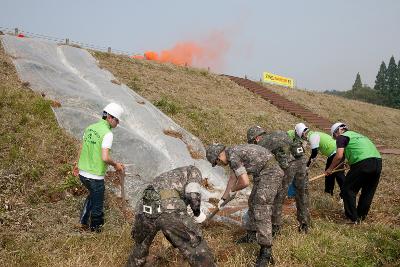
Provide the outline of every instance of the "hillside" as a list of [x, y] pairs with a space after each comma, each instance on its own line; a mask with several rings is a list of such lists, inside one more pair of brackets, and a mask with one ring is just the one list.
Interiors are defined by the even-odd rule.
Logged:
[[206, 144], [217, 141], [222, 143], [231, 144], [245, 142], [247, 127], [256, 124], [263, 124], [270, 128], [286, 130], [293, 128], [297, 121], [296, 118], [270, 104], [259, 97], [247, 91], [228, 79], [200, 69], [181, 67], [170, 64], [161, 64], [150, 61], [137, 60], [100, 52], [91, 52], [99, 61], [99, 66], [108, 70], [117, 78], [157, 106], [166, 113], [175, 121], [186, 129], [200, 138]]
[[[80, 233], [74, 228], [83, 198], [79, 184], [69, 175], [77, 152], [77, 143], [62, 130], [58, 128], [50, 107], [51, 102], [32, 92], [18, 80], [12, 62], [0, 49], [0, 106], [2, 114], [1, 150], [0, 241], [0, 266], [123, 266], [132, 244], [130, 237], [130, 218], [124, 218], [113, 195], [107, 194], [105, 230], [100, 234]], [[299, 120], [240, 87], [226, 78], [202, 70], [131, 59], [106, 53], [91, 52], [99, 61], [100, 66], [112, 72], [116, 78], [152, 102], [179, 124], [197, 136], [206, 144], [217, 141], [229, 144], [243, 143], [248, 125], [260, 124], [270, 129], [291, 129]], [[322, 195], [322, 181], [310, 184], [313, 224], [310, 234], [304, 235], [297, 233], [294, 212], [290, 206], [284, 218], [285, 224], [284, 231], [274, 242], [274, 254], [277, 266], [343, 266], [400, 265], [400, 203], [398, 179], [400, 175], [400, 156], [384, 156], [384, 168], [380, 184], [367, 222], [356, 227], [343, 224], [340, 206], [336, 199]], [[310, 109], [335, 121], [338, 117], [328, 117], [325, 112], [338, 112], [332, 106], [350, 106], [357, 113], [366, 113], [355, 117], [339, 117], [353, 126], [359, 121], [365, 123], [358, 127], [368, 127], [368, 117], [377, 122], [383, 117], [391, 117], [389, 126], [381, 126], [380, 135], [370, 129], [364, 132], [374, 138], [375, 142], [396, 147], [395, 120], [400, 114], [386, 108], [376, 107], [373, 113], [367, 113], [348, 100], [334, 97], [329, 100], [336, 104], [325, 109], [324, 97], [316, 93], [287, 91], [288, 97], [297, 96], [294, 101], [311, 105]], [[204, 228], [205, 237], [216, 257], [218, 266], [247, 266], [255, 260], [257, 245], [236, 246], [232, 241], [243, 232], [239, 228], [216, 223]], [[151, 252], [155, 261], [154, 266], [182, 266], [182, 258], [159, 234]], [[322, 159], [317, 169], [312, 170], [310, 176], [320, 173], [323, 165]], [[13, 181], [17, 182], [8, 190], [4, 191]], [[40, 197], [32, 200], [31, 195]], [[353, 127], [363, 132], [362, 128]]]
[[332, 121], [344, 121], [353, 129], [361, 132], [373, 139], [375, 143], [391, 147], [400, 148], [400, 137], [398, 133], [400, 133], [400, 110], [371, 104], [360, 101], [347, 99], [319, 92], [308, 91], [275, 86], [267, 86], [274, 91], [282, 95], [293, 101], [302, 105], [312, 111]]

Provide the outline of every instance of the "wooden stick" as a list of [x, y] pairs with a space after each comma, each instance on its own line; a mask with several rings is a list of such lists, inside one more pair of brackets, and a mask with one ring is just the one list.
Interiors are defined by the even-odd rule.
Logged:
[[[325, 176], [326, 176], [325, 173], [324, 174], [318, 175], [309, 179], [309, 182], [316, 180]], [[348, 168], [341, 168], [343, 169], [339, 169], [332, 171], [332, 172], [331, 174], [342, 171], [348, 170]]]
[[120, 175], [120, 181], [121, 197], [122, 203], [122, 207], [125, 211], [125, 185], [124, 187], [125, 181], [125, 170], [123, 170]]
[[203, 224], [208, 221], [212, 219], [221, 209], [222, 208], [230, 202], [231, 201], [235, 198], [236, 194], [231, 196], [230, 196], [226, 199], [225, 200], [220, 206], [221, 208], [219, 208], [215, 209], [212, 213], [210, 213], [202, 224]]

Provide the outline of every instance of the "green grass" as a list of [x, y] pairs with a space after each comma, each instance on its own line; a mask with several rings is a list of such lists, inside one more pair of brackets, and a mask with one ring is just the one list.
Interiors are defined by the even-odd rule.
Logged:
[[157, 101], [154, 102], [154, 105], [162, 111], [168, 115], [174, 115], [181, 111], [182, 108], [181, 108], [179, 104], [178, 104], [172, 100], [170, 100], [165, 97], [161, 97], [161, 99]]

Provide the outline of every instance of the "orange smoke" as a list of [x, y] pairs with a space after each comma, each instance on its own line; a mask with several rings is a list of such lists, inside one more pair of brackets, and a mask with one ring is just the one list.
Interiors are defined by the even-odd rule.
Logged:
[[[198, 42], [189, 41], [179, 42], [171, 49], [161, 51], [160, 53], [153, 51], [146, 51], [144, 54], [144, 58], [148, 60], [154, 60], [162, 62], [169, 62], [178, 65], [184, 65], [200, 67], [209, 67], [213, 69], [220, 69], [223, 65], [223, 60], [229, 46], [223, 32], [214, 32], [202, 41]], [[140, 58], [136, 56], [135, 58]]]

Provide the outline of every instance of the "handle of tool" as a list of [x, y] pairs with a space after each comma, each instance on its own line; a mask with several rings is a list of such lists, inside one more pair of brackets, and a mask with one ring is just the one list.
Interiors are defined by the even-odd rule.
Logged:
[[[213, 212], [209, 214], [203, 223], [208, 221], [212, 219], [212, 218], [222, 209], [218, 208], [213, 211]], [[236, 195], [231, 195], [233, 196], [230, 196], [226, 199], [225, 200], [221, 205], [221, 208], [228, 204], [228, 203], [234, 199]]]
[[[309, 182], [311, 182], [318, 179], [326, 176], [325, 173], [324, 174], [318, 175], [309, 179]], [[332, 174], [338, 172], [348, 170], [347, 168], [341, 168], [343, 169], [339, 169], [332, 171]]]
[[120, 188], [121, 190], [120, 194], [121, 192], [122, 206], [124, 210], [125, 207], [125, 174], [126, 176], [125, 171], [124, 169], [120, 174]]

